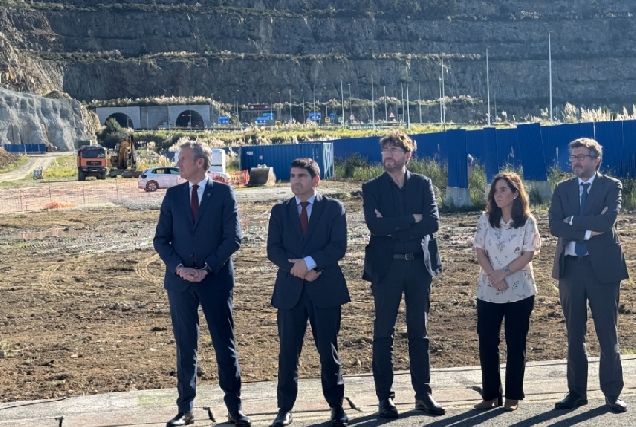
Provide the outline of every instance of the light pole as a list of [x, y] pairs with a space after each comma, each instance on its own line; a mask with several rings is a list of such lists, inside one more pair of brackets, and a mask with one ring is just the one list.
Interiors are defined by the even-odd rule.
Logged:
[[290, 104], [289, 107], [289, 122], [291, 125], [292, 119], [292, 100], [291, 89], [289, 89]]
[[282, 102], [281, 93], [280, 91], [278, 92], [279, 96], [279, 105], [277, 111], [279, 119], [278, 120], [282, 122]]
[[344, 130], [345, 124], [345, 117], [344, 98], [343, 83], [341, 80], [341, 97], [342, 115], [342, 126]]
[[418, 83], [418, 100], [419, 112], [420, 124], [422, 124], [422, 118], [421, 99], [421, 83]]
[[239, 91], [237, 88], [236, 93], [237, 91], [236, 98], [236, 108], [237, 120], [240, 127], [240, 117], [239, 112], [238, 99]]
[[383, 86], [384, 97], [385, 115], [385, 122], [388, 122], [387, 102], [386, 95], [386, 86]]
[[304, 93], [304, 89], [301, 89], [302, 97], [302, 111], [303, 113], [302, 124], [305, 124], [305, 110]]
[[374, 92], [374, 87], [373, 76], [371, 77], [372, 83], [372, 125], [374, 131], [375, 129], [375, 111]]
[[352, 111], [351, 94], [351, 89], [350, 84], [348, 84], [349, 90], [349, 96], [350, 112], [350, 122], [351, 120], [351, 116], [353, 116]]
[[315, 117], [316, 112], [316, 108], [315, 91], [315, 85], [314, 83], [313, 90], [313, 109], [312, 114], [314, 115], [314, 119], [316, 119], [316, 115]]

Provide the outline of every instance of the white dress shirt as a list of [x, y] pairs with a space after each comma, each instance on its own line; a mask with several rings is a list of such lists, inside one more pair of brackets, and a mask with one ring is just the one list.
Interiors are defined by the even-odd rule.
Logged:
[[[206, 186], [208, 182], [209, 177], [208, 179], [207, 173], [206, 176], [203, 180], [198, 183], [199, 188], [198, 186], [197, 192], [199, 201], [199, 206], [200, 206], [205, 189]], [[190, 181], [189, 185], [190, 199], [192, 196], [192, 189], [193, 185]]]
[[[578, 178], [579, 196], [581, 198], [583, 190], [582, 183], [587, 183], [591, 185], [587, 188], [588, 195], [591, 188], [596, 175], [595, 173], [588, 181], [584, 181], [580, 178]], [[566, 246], [565, 251], [565, 255], [573, 256], [577, 256], [575, 249], [575, 243], [577, 242], [572, 241]], [[587, 230], [585, 235], [584, 240], [588, 240], [591, 236], [591, 230]], [[569, 224], [572, 225], [572, 220], [570, 217]]]

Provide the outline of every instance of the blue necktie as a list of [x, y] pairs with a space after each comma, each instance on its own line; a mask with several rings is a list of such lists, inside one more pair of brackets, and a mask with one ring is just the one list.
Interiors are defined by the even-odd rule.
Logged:
[[[585, 205], [588, 195], [588, 189], [590, 185], [589, 183], [581, 183], [583, 190], [580, 199], [580, 210], [579, 215], [583, 215]], [[581, 243], [575, 242], [575, 252], [577, 256], [581, 257], [587, 255], [587, 249], [585, 244]]]

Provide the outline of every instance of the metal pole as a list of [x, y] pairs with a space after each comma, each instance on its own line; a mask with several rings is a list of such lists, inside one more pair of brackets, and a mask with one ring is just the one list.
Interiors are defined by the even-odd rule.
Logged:
[[291, 89], [289, 89], [290, 100], [290, 104], [289, 109], [290, 110], [289, 123], [291, 123], [292, 119], [292, 102], [291, 93]]
[[489, 127], [491, 124], [491, 118], [490, 101], [489, 80], [489, 65], [488, 52], [488, 48], [486, 48], [486, 67], [487, 87], [487, 101], [488, 105], [487, 118], [487, 123]]
[[316, 108], [315, 93], [315, 85], [314, 83], [313, 90], [313, 113], [315, 116], [316, 112]]
[[375, 110], [374, 95], [374, 91], [373, 76], [371, 76], [372, 84], [372, 88], [371, 86], [372, 92], [372, 127], [374, 131], [375, 129]]
[[442, 89], [443, 109], [443, 122], [445, 126], [445, 117], [446, 113], [445, 100], [445, 90], [444, 73], [443, 58], [442, 61]]
[[552, 76], [551, 55], [551, 36], [549, 32], [549, 93], [550, 91], [549, 98], [549, 107], [550, 123], [552, 126], [553, 122], [553, 113], [552, 92]]
[[442, 88], [441, 77], [437, 80], [439, 80], [439, 97], [440, 115], [440, 124], [444, 123], [443, 122], [443, 115], [442, 96]]
[[302, 95], [302, 107], [303, 115], [302, 124], [306, 123], [305, 122], [305, 110], [304, 93], [304, 89], [301, 89]]
[[349, 85], [348, 83], [349, 91], [349, 96], [350, 112], [350, 118], [353, 115], [352, 112], [351, 94], [351, 92], [350, 83]]
[[418, 83], [418, 98], [419, 114], [420, 124], [422, 124], [422, 118], [421, 99], [421, 83]]
[[343, 87], [343, 83], [341, 80], [341, 97], [342, 115], [342, 126], [344, 130], [345, 124], [345, 116], [344, 97]]
[[406, 69], [407, 82], [406, 83], [406, 99], [407, 119], [407, 129], [410, 129], [410, 112], [409, 93], [408, 88], [409, 90], [408, 81], [408, 67], [405, 67]]
[[401, 98], [402, 116], [402, 122], [404, 122], [404, 92], [403, 83], [401, 83]]
[[388, 122], [387, 102], [386, 95], [386, 88], [387, 87], [383, 86], [384, 97], [385, 115], [385, 122]]

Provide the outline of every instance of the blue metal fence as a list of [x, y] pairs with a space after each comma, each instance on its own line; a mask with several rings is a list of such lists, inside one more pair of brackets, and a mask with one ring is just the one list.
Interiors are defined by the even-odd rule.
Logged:
[[468, 188], [467, 146], [466, 131], [462, 129], [457, 129], [446, 132], [449, 155], [448, 160], [448, 187], [464, 188]]
[[547, 173], [545, 159], [543, 152], [543, 145], [541, 136], [540, 125], [536, 124], [521, 125], [517, 127], [519, 152], [524, 178], [528, 180], [544, 181], [547, 180]]
[[322, 178], [327, 179], [333, 178], [334, 172], [334, 144], [330, 142], [323, 142], [319, 143], [287, 144], [262, 146], [245, 146], [240, 148], [240, 170], [249, 170], [253, 167], [263, 164], [274, 168], [274, 172], [277, 178], [281, 180], [289, 180], [290, 176], [290, 163], [297, 158], [311, 158], [319, 164]]
[[46, 144], [5, 144], [3, 147], [7, 152], [13, 154], [17, 154], [21, 153], [24, 154], [41, 154], [46, 152]]

